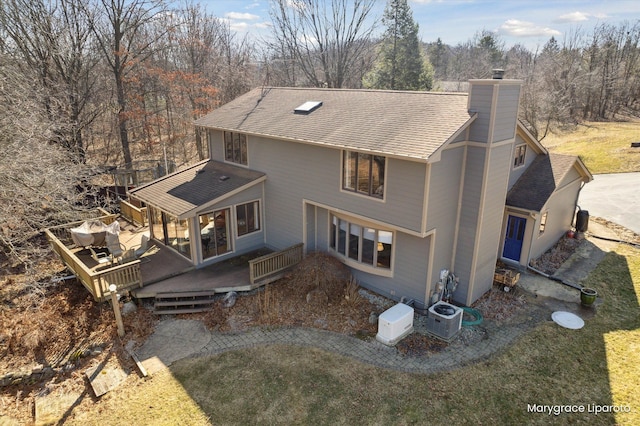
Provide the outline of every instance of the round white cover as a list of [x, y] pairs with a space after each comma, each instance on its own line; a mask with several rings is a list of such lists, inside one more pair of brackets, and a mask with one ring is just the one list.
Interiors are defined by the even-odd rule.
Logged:
[[552, 313], [552, 320], [559, 325], [565, 328], [572, 329], [581, 329], [584, 325], [584, 321], [578, 316], [572, 313], [564, 311], [557, 311]]

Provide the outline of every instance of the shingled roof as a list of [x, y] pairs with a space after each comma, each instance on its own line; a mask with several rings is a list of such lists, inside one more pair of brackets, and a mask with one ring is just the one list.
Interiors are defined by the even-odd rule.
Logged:
[[[474, 115], [468, 111], [468, 95], [456, 93], [417, 92], [337, 89], [281, 88], [257, 88], [222, 106], [196, 121], [197, 126], [242, 132], [274, 138], [377, 153], [387, 155], [426, 160], [462, 128], [473, 120]], [[296, 108], [308, 101], [322, 102], [321, 106], [306, 114], [294, 113]]]
[[563, 179], [579, 159], [575, 156], [550, 153], [546, 155], [538, 155], [528, 168], [516, 182], [508, 193], [506, 202], [507, 206], [526, 209], [533, 211], [541, 211], [544, 206]]
[[159, 207], [164, 211], [180, 218], [187, 217], [193, 210], [220, 200], [231, 193], [259, 182], [266, 177], [264, 173], [212, 160], [206, 160], [161, 178], [155, 181], [132, 190], [131, 195], [153, 206]]

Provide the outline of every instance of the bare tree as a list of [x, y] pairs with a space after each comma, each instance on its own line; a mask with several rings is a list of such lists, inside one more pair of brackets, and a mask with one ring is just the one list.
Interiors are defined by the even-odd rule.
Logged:
[[166, 27], [161, 31], [155, 33], [155, 38], [151, 39], [144, 37], [147, 27], [153, 25], [161, 15], [166, 13], [167, 9], [163, 0], [96, 0], [85, 12], [90, 24], [90, 28], [97, 38], [97, 42], [112, 74], [115, 88], [116, 96], [118, 130], [125, 166], [131, 167], [132, 160], [128, 130], [128, 117], [126, 79], [132, 72], [137, 64], [147, 59], [153, 53], [154, 43], [170, 30]]
[[57, 144], [49, 143], [57, 124], [50, 119], [44, 105], [34, 96], [42, 87], [22, 70], [21, 65], [13, 57], [0, 53], [0, 103], [3, 107], [0, 113], [0, 206], [0, 257], [6, 256], [15, 264], [28, 268], [51, 251], [43, 245], [38, 237], [43, 227], [76, 220], [83, 207], [84, 196], [78, 189], [78, 176], [82, 175], [83, 165], [76, 162], [72, 153]]
[[361, 76], [360, 66], [370, 45], [369, 41], [377, 20], [371, 15], [375, 0], [329, 0], [325, 1], [313, 0], [275, 0], [270, 14], [273, 22], [274, 51], [281, 52], [284, 58], [293, 58], [310, 85], [318, 87], [326, 86], [338, 88], [342, 87], [350, 81], [354, 75]]
[[95, 82], [94, 71], [99, 58], [93, 49], [92, 38], [86, 18], [80, 11], [87, 6], [84, 0], [6, 0], [0, 8], [0, 24], [10, 40], [8, 47], [15, 56], [19, 56], [22, 60], [18, 62], [24, 74], [35, 72], [40, 86], [38, 92], [50, 120], [58, 124], [52, 134], [52, 139], [74, 153], [79, 161], [85, 161], [85, 149], [82, 133], [97, 115], [98, 109], [90, 102]]

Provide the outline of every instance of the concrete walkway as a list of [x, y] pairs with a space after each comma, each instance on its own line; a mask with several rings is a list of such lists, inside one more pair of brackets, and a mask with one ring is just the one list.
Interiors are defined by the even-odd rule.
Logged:
[[[527, 314], [510, 324], [502, 325], [486, 323], [472, 331], [462, 330], [460, 335], [442, 351], [422, 356], [409, 356], [401, 354], [395, 347], [386, 346], [372, 338], [364, 340], [338, 333], [311, 328], [295, 327], [266, 328], [260, 327], [251, 328], [244, 332], [234, 333], [210, 332], [204, 329], [199, 321], [172, 319], [165, 319], [159, 323], [155, 332], [137, 353], [148, 372], [152, 374], [182, 358], [211, 356], [229, 351], [261, 346], [279, 344], [313, 347], [350, 357], [366, 363], [385, 368], [409, 372], [430, 373], [449, 370], [477, 361], [482, 360], [503, 349], [549, 316], [547, 309], [536, 307], [527, 310]], [[166, 334], [168, 330], [183, 330], [194, 339], [194, 344], [187, 346], [184, 339], [175, 340]]]

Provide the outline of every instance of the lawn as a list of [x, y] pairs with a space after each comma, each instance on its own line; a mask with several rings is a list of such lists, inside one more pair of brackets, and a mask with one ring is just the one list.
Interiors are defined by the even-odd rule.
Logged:
[[631, 148], [631, 142], [640, 142], [640, 122], [588, 122], [580, 125], [575, 129], [565, 133], [550, 134], [541, 143], [552, 152], [575, 155], [579, 155], [583, 160], [590, 171], [594, 174], [629, 172], [640, 172], [640, 148]]
[[[418, 423], [441, 424], [521, 424], [578, 423], [640, 425], [640, 369], [639, 365], [640, 333], [639, 301], [640, 287], [640, 249], [622, 245], [607, 255], [585, 284], [598, 290], [604, 301], [593, 318], [587, 320], [584, 328], [576, 331], [561, 328], [552, 322], [544, 323], [523, 337], [508, 349], [486, 361], [444, 373], [429, 375], [403, 373], [370, 366], [342, 356], [314, 349], [285, 346], [263, 347], [226, 353], [215, 357], [183, 360], [173, 365], [171, 369], [150, 379], [105, 395], [93, 410], [80, 412], [67, 424], [405, 424]], [[554, 414], [527, 412], [534, 404], [584, 409], [584, 413]], [[612, 407], [631, 413], [594, 413], [594, 409]]]

